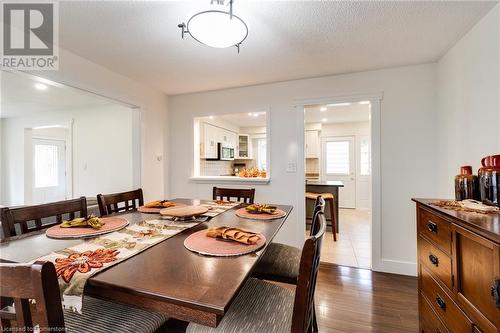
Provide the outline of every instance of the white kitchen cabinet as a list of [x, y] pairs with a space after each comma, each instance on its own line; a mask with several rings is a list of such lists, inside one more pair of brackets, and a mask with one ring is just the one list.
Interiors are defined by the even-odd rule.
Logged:
[[320, 144], [319, 131], [313, 130], [309, 131], [305, 131], [305, 157], [308, 158], [319, 158], [320, 152]]
[[201, 128], [201, 138], [200, 157], [207, 159], [217, 158], [218, 153], [217, 149], [218, 127], [211, 125], [207, 123], [202, 123]]
[[200, 158], [209, 159], [214, 159], [218, 157], [218, 143], [226, 144], [235, 147], [237, 146], [238, 134], [229, 130], [216, 126], [212, 125], [208, 123], [201, 123], [201, 131], [200, 154]]
[[239, 134], [238, 137], [238, 144], [236, 152], [236, 155], [238, 159], [250, 159], [252, 158], [251, 143], [250, 136], [247, 134]]

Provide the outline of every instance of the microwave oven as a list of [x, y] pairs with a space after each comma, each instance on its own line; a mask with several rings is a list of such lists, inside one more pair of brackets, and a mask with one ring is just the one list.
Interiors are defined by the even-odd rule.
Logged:
[[232, 146], [227, 144], [219, 143], [218, 144], [218, 160], [234, 160], [235, 154], [235, 148]]

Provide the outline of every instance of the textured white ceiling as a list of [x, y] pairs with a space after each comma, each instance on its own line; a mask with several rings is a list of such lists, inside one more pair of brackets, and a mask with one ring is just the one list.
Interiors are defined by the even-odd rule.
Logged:
[[245, 20], [249, 27], [249, 35], [238, 55], [235, 48], [215, 49], [199, 44], [188, 36], [182, 41], [177, 24], [188, 19], [194, 13], [207, 7], [208, 0], [191, 1], [145, 2], [119, 2], [69, 1], [60, 3], [60, 42], [62, 47], [113, 70], [170, 94], [200, 91], [366, 70], [436, 61], [482, 17], [494, 6], [496, 2], [467, 1], [463, 2], [422, 1], [392, 2], [275, 1], [251, 1], [239, 0], [235, 2], [234, 12]]

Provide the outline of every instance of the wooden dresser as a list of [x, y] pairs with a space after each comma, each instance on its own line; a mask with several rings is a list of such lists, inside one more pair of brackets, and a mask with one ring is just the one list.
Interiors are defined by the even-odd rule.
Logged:
[[429, 204], [437, 200], [423, 199], [413, 199], [417, 204], [418, 273], [419, 277], [419, 332], [426, 333], [500, 333], [500, 214], [488, 215], [443, 209]]

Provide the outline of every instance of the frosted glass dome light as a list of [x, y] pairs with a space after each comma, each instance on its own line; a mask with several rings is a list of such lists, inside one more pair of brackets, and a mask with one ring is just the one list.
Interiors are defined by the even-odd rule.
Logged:
[[182, 39], [186, 33], [191, 35], [197, 41], [208, 46], [216, 48], [225, 48], [233, 46], [237, 47], [239, 52], [240, 45], [245, 40], [248, 35], [248, 28], [245, 22], [239, 17], [233, 14], [232, 9], [232, 1], [230, 1], [230, 8], [228, 12], [217, 10], [202, 11], [194, 15], [188, 20], [187, 24], [182, 23], [177, 26], [182, 29]]
[[217, 48], [225, 48], [237, 45], [244, 41], [248, 34], [248, 30], [246, 24], [238, 17], [234, 15], [231, 17], [229, 13], [221, 11], [207, 11], [195, 14], [187, 23], [187, 30], [194, 39], [203, 44]]

